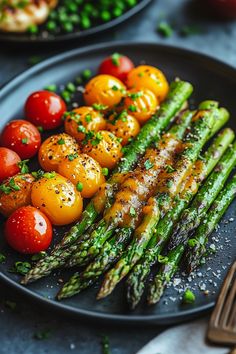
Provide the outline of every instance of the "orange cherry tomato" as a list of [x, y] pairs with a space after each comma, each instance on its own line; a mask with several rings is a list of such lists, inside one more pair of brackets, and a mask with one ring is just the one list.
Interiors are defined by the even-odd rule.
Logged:
[[169, 86], [165, 76], [164, 75], [160, 70], [152, 66], [144, 65], [140, 65], [129, 72], [127, 79], [127, 85], [129, 89], [133, 88], [140, 89], [145, 88], [151, 90], [156, 96], [159, 102], [163, 101], [165, 98], [169, 90]]
[[129, 114], [128, 114], [126, 110], [123, 110], [123, 111], [119, 113], [115, 113], [110, 116], [107, 123], [107, 130], [111, 131], [116, 136], [121, 139], [121, 143], [123, 146], [129, 143], [132, 138], [133, 138], [139, 133], [140, 129], [140, 125], [137, 119], [133, 116]]
[[0, 190], [0, 212], [5, 216], [11, 215], [14, 211], [23, 206], [31, 205], [31, 194], [32, 184], [35, 180], [31, 174], [17, 174], [14, 176], [9, 178], [4, 182], [4, 186]]
[[39, 152], [38, 156], [39, 162], [42, 168], [46, 171], [57, 171], [59, 165], [64, 158], [70, 155], [78, 154], [80, 151], [79, 146], [74, 138], [67, 134], [61, 133], [62, 134], [53, 135], [44, 141], [41, 146]]
[[5, 230], [5, 236], [8, 243], [12, 248], [21, 253], [28, 254], [32, 254], [44, 251], [49, 247], [51, 242], [53, 233], [51, 224], [47, 217], [42, 212], [35, 208], [31, 206], [24, 206], [15, 211], [8, 219], [6, 223]]
[[156, 97], [154, 93], [151, 91], [147, 89], [143, 89], [138, 91], [137, 89], [133, 89], [129, 91], [127, 96], [124, 101], [124, 106], [127, 111], [131, 114], [142, 124], [146, 122], [156, 111], [158, 107], [158, 102]]
[[66, 133], [74, 137], [77, 141], [81, 141], [85, 138], [85, 134], [82, 132], [89, 131], [93, 131], [97, 132], [97, 131], [105, 129], [106, 122], [101, 113], [95, 110], [91, 107], [84, 106], [75, 109], [66, 116], [65, 123], [65, 129]]
[[88, 155], [86, 154], [81, 154], [74, 158], [67, 158], [63, 160], [59, 166], [58, 172], [62, 175], [67, 178], [76, 185], [78, 190], [80, 190], [82, 197], [86, 198], [90, 198], [96, 193], [102, 183], [106, 182], [102, 172], [102, 169], [98, 162]]
[[88, 142], [84, 147], [83, 151], [93, 158], [98, 161], [101, 166], [111, 169], [113, 168], [122, 156], [122, 147], [115, 135], [108, 131], [103, 130], [99, 132], [92, 138]]
[[119, 104], [124, 95], [125, 87], [123, 83], [118, 79], [112, 76], [108, 75], [98, 75], [93, 78], [89, 81], [85, 87], [84, 98], [86, 104], [89, 105], [98, 104], [108, 108], [111, 108], [116, 105]]
[[33, 206], [38, 208], [47, 215], [51, 222], [55, 225], [64, 225], [69, 224], [76, 221], [80, 218], [82, 212], [83, 204], [82, 198], [80, 193], [76, 189], [72, 182], [59, 174], [54, 172], [55, 173], [49, 173], [49, 177], [44, 177], [33, 183], [32, 189], [31, 198]]

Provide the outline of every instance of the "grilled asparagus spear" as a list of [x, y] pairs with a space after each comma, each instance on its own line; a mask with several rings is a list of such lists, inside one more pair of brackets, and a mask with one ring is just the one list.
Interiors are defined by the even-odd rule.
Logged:
[[151, 143], [157, 140], [163, 130], [169, 125], [173, 118], [181, 109], [183, 105], [192, 93], [193, 88], [190, 83], [182, 81], [177, 81], [171, 83], [169, 93], [166, 100], [162, 103], [158, 112], [144, 125], [136, 138], [129, 145], [122, 159], [104, 187], [102, 193], [98, 192], [98, 195], [92, 199], [84, 211], [80, 222], [74, 225], [68, 233], [64, 237], [60, 243], [55, 247], [51, 254], [45, 257], [36, 264], [22, 281], [23, 284], [34, 281], [48, 275], [55, 269], [64, 265], [74, 250], [73, 246], [71, 249], [69, 247], [75, 243], [80, 237], [93, 223], [97, 217], [103, 210], [105, 206], [107, 198], [106, 191], [109, 195], [122, 178], [122, 174], [130, 170]]
[[152, 211], [145, 215], [142, 223], [135, 231], [134, 238], [121, 258], [116, 264], [106, 275], [101, 288], [98, 294], [98, 299], [103, 298], [110, 294], [118, 283], [124, 278], [141, 257], [152, 235], [161, 215], [161, 210], [163, 206], [163, 195], [165, 199], [165, 204], [170, 208], [172, 199], [178, 194], [182, 182], [185, 178], [195, 162], [202, 148], [210, 136], [214, 123], [214, 116], [218, 113], [218, 109], [214, 109], [210, 111], [198, 111], [193, 118], [190, 130], [184, 139], [185, 147], [176, 162], [174, 171], [169, 173], [168, 177], [163, 179], [158, 187], [161, 193], [160, 193], [152, 200], [155, 201]]
[[213, 232], [215, 227], [226, 211], [236, 196], [236, 176], [235, 174], [229, 183], [226, 186], [219, 194], [212, 205], [204, 221], [197, 229], [193, 237], [194, 238], [189, 239], [184, 262], [187, 266], [187, 270], [190, 272], [197, 268], [199, 265], [202, 257], [206, 251], [206, 246], [208, 239], [209, 235]]
[[[202, 160], [197, 160], [193, 169], [190, 179], [186, 183], [182, 192], [177, 199], [174, 206], [160, 221], [155, 232], [150, 241], [144, 254], [139, 263], [136, 264], [129, 276], [127, 280], [127, 299], [129, 304], [132, 309], [136, 307], [140, 300], [144, 291], [146, 281], [150, 273], [152, 267], [158, 260], [158, 256], [162, 251], [164, 246], [168, 240], [175, 224], [178, 220], [181, 214], [188, 205], [196, 193], [201, 183], [211, 172], [224, 153], [227, 148], [234, 138], [234, 133], [231, 129], [226, 128], [218, 135], [205, 153]], [[199, 162], [201, 167], [199, 169]]]
[[[236, 164], [236, 141], [233, 146], [229, 147], [213, 171], [199, 191], [189, 209], [188, 209], [182, 214], [180, 224], [185, 225], [190, 232], [189, 223], [189, 219], [185, 221], [185, 218], [191, 215], [193, 228], [190, 229], [193, 231], [195, 226], [200, 224], [200, 222], [205, 215], [207, 211], [212, 204], [219, 193], [232, 170]], [[174, 248], [165, 257], [167, 261], [160, 269], [150, 286], [149, 290], [148, 301], [149, 304], [154, 304], [159, 301], [164, 291], [165, 287], [175, 273], [182, 257], [189, 238], [185, 238], [185, 241]], [[176, 237], [174, 232], [171, 237]], [[188, 231], [188, 237], [190, 234]]]

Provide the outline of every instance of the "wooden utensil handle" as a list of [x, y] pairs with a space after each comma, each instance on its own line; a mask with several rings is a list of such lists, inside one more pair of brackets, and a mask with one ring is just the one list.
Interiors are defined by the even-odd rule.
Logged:
[[229, 354], [236, 354], [236, 345], [230, 352]]

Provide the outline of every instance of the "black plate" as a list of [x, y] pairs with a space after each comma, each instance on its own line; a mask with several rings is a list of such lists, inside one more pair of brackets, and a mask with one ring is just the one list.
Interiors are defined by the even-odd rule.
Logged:
[[140, 0], [138, 4], [134, 7], [127, 11], [121, 16], [103, 24], [97, 25], [86, 30], [76, 31], [69, 33], [54, 35], [51, 34], [47, 37], [43, 37], [39, 35], [33, 35], [25, 33], [23, 34], [10, 33], [0, 32], [0, 41], [15, 43], [47, 43], [52, 42], [50, 43], [58, 42], [74, 40], [81, 40], [91, 36], [93, 36], [119, 25], [123, 22], [127, 20], [139, 12], [147, 6], [152, 0]]
[[[236, 130], [236, 105], [235, 100], [236, 70], [220, 62], [205, 56], [181, 49], [153, 44], [133, 43], [118, 43], [112, 44], [103, 44], [69, 52], [55, 57], [37, 65], [20, 75], [4, 87], [0, 94], [0, 128], [4, 126], [7, 121], [13, 118], [23, 118], [22, 110], [25, 99], [31, 92], [53, 83], [61, 84], [70, 81], [85, 68], [91, 68], [94, 72], [102, 59], [115, 51], [126, 54], [133, 59], [136, 64], [144, 61], [149, 64], [159, 66], [167, 75], [170, 81], [177, 76], [193, 83], [195, 90], [192, 100], [197, 103], [204, 99], [215, 99], [230, 110], [232, 117], [229, 124]], [[196, 301], [194, 305], [181, 305], [178, 292], [171, 287], [167, 290], [163, 299], [159, 305], [149, 308], [143, 304], [134, 312], [128, 312], [126, 305], [124, 284], [120, 284], [114, 293], [105, 300], [97, 302], [95, 296], [99, 284], [75, 297], [59, 303], [53, 300], [58, 288], [57, 281], [61, 276], [67, 280], [71, 272], [61, 274], [56, 272], [55, 275], [39, 281], [26, 288], [20, 285], [18, 276], [8, 271], [14, 262], [20, 259], [19, 255], [8, 249], [3, 240], [0, 241], [1, 249], [8, 254], [7, 264], [0, 264], [0, 279], [20, 290], [27, 295], [49, 306], [60, 309], [65, 312], [100, 319], [138, 323], [147, 322], [154, 322], [161, 324], [172, 323], [188, 319], [210, 310], [213, 306], [220, 286], [230, 264], [235, 258], [236, 243], [235, 239], [236, 217], [236, 203], [234, 203], [227, 212], [221, 223], [221, 229], [212, 236], [219, 237], [218, 248], [223, 248], [216, 252], [215, 256], [210, 258], [205, 266], [201, 269], [192, 281], [192, 285], [196, 288]], [[199, 289], [199, 285], [204, 289], [204, 283], [211, 293], [207, 296]], [[189, 283], [183, 276], [178, 288]]]

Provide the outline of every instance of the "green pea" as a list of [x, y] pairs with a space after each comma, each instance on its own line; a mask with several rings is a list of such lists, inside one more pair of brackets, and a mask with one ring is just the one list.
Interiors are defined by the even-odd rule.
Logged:
[[109, 21], [111, 18], [111, 16], [109, 12], [105, 10], [101, 12], [101, 19], [104, 21]]
[[70, 17], [70, 22], [74, 24], [78, 24], [80, 21], [79, 15], [75, 14], [72, 14]]
[[63, 25], [63, 29], [67, 32], [72, 32], [74, 28], [73, 24], [69, 22], [64, 22]]
[[83, 29], [87, 29], [91, 27], [91, 22], [89, 18], [90, 17], [83, 16], [82, 18], [81, 16], [81, 20], [80, 22], [81, 26]]
[[122, 9], [121, 9], [117, 7], [113, 9], [113, 14], [116, 18], [117, 17], [121, 16], [123, 12]]
[[46, 25], [46, 27], [48, 31], [52, 31], [52, 32], [56, 30], [57, 26], [56, 22], [54, 21], [48, 21]]
[[39, 30], [38, 31], [38, 26], [36, 25], [32, 25], [28, 27], [28, 32], [32, 34], [37, 34]]

